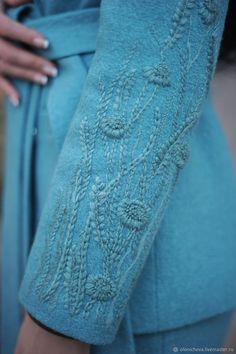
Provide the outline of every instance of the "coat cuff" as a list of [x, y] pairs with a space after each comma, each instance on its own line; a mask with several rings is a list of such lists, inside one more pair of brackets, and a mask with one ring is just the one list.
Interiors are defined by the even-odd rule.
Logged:
[[81, 317], [76, 319], [67, 315], [67, 313], [59, 306], [57, 310], [54, 309], [52, 312], [48, 313], [48, 308], [43, 306], [35, 301], [35, 297], [32, 296], [33, 301], [31, 303], [31, 297], [24, 293], [23, 289], [20, 289], [19, 296], [19, 300], [21, 304], [24, 308], [26, 312], [31, 314], [34, 318], [48, 328], [54, 331], [62, 334], [69, 337], [91, 345], [103, 345], [112, 343], [115, 338], [119, 326], [118, 322], [108, 323], [107, 326], [99, 321], [89, 320]]
[[63, 334], [52, 329], [46, 326], [41, 322], [34, 317], [28, 312], [28, 316], [30, 317], [32, 321], [36, 323], [38, 326], [42, 328], [48, 332], [49, 332], [55, 335], [69, 339], [73, 339], [73, 340], [75, 339], [71, 337]]

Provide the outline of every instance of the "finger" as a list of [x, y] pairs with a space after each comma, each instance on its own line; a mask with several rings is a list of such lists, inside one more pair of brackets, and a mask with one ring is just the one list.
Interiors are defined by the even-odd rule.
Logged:
[[32, 81], [32, 82], [44, 85], [46, 84], [48, 80], [47, 76], [35, 71], [31, 70], [4, 62], [0, 60], [0, 74], [22, 79]]
[[30, 70], [41, 72], [47, 75], [54, 77], [57, 75], [57, 70], [54, 64], [47, 60], [41, 57], [31, 53], [25, 50], [18, 48], [4, 40], [0, 38], [0, 59], [3, 61], [13, 65], [21, 66]]
[[4, 0], [4, 4], [5, 3], [10, 6], [15, 6], [28, 2], [28, 0]]
[[14, 106], [18, 106], [20, 101], [19, 95], [15, 88], [14, 88], [8, 80], [1, 76], [0, 77], [0, 89], [3, 93], [9, 97], [9, 99]]
[[14, 39], [12, 40], [20, 41], [26, 44], [37, 47], [38, 48], [44, 48], [44, 49], [48, 48], [49, 44], [48, 40], [44, 38], [45, 37], [41, 34], [11, 19], [7, 16], [1, 13], [0, 14], [0, 35], [9, 39]]

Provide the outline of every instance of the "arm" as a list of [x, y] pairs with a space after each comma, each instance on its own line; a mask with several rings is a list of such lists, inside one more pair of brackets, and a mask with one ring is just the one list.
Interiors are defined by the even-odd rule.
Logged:
[[173, 0], [167, 4], [165, 0], [145, 0], [140, 4], [136, 1], [114, 0], [102, 0], [101, 19], [96, 52], [77, 111], [74, 117], [62, 150], [54, 176], [50, 193], [37, 232], [20, 292], [20, 302], [32, 315], [47, 326], [65, 334], [89, 343], [98, 344], [110, 343], [114, 339], [136, 281], [142, 269], [157, 232], [181, 170], [185, 165], [191, 150], [191, 132], [198, 121], [215, 67], [227, 8], [227, 0], [202, 1], [186, 0]]
[[16, 348], [14, 354], [33, 354], [31, 353], [49, 354], [67, 353], [68, 354], [89, 354], [89, 350], [90, 348], [89, 344], [83, 343], [79, 341], [73, 340], [68, 338], [64, 338], [46, 330], [40, 327], [26, 314], [21, 328], [17, 342]]

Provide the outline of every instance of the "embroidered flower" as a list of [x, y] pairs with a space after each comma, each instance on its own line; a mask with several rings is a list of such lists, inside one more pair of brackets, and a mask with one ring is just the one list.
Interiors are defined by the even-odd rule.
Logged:
[[126, 126], [125, 125], [122, 119], [118, 117], [106, 117], [101, 120], [101, 128], [104, 134], [111, 138], [121, 138], [124, 134]]
[[96, 276], [90, 276], [87, 281], [85, 288], [86, 288], [86, 293], [93, 299], [99, 301], [107, 301], [114, 297], [116, 293], [116, 288], [114, 284], [110, 278], [106, 276], [100, 275]]
[[148, 80], [149, 82], [161, 87], [166, 87], [170, 86], [170, 76], [169, 71], [166, 65], [164, 64], [160, 64], [152, 68], [149, 68], [145, 69], [144, 75]]
[[179, 168], [183, 168], [185, 164], [189, 157], [190, 153], [189, 145], [185, 144], [182, 145], [178, 144], [175, 151], [175, 162], [177, 167]]
[[119, 213], [121, 218], [122, 223], [127, 227], [133, 229], [139, 230], [144, 228], [144, 227], [147, 223], [149, 219], [148, 213], [148, 209], [149, 209], [144, 203], [139, 200], [133, 200], [125, 199], [119, 209]]
[[216, 19], [218, 14], [218, 10], [214, 0], [203, 0], [203, 1], [200, 6], [199, 13], [200, 16], [202, 21], [205, 25], [209, 25], [214, 23]]

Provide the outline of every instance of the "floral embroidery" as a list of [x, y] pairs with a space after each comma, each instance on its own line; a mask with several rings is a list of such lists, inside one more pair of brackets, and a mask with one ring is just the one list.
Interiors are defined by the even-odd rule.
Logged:
[[[75, 315], [85, 312], [87, 317], [91, 310], [95, 308], [96, 316], [112, 318], [114, 312], [119, 316], [127, 301], [128, 291], [120, 292], [126, 285], [126, 279], [134, 279], [147, 255], [160, 223], [180, 171], [184, 166], [190, 155], [190, 147], [188, 141], [189, 132], [197, 121], [201, 111], [201, 105], [207, 94], [214, 69], [216, 56], [215, 35], [211, 29], [203, 26], [207, 34], [207, 51], [204, 42], [197, 51], [191, 51], [189, 42], [191, 38], [191, 16], [196, 0], [180, 0], [174, 12], [167, 38], [160, 48], [159, 64], [144, 68], [134, 69], [132, 63], [137, 50], [131, 50], [110, 82], [101, 81], [95, 121], [93, 126], [86, 117], [81, 120], [76, 136], [79, 134], [82, 154], [81, 165], [75, 168], [72, 185], [68, 187], [66, 202], [67, 217], [63, 214], [63, 210], [59, 211], [56, 224], [46, 239], [46, 245], [50, 244], [49, 253], [56, 241], [61, 249], [55, 260], [47, 253], [45, 260], [45, 270], [40, 268], [40, 278], [35, 280], [40, 301], [55, 303], [59, 286], [63, 288], [63, 302], [70, 315]], [[199, 14], [204, 24], [212, 24], [218, 12], [213, 1], [202, 1]], [[199, 72], [198, 66], [203, 63], [206, 67], [203, 85], [193, 84]], [[94, 249], [98, 260], [98, 269], [89, 269], [89, 255]], [[93, 166], [101, 163], [102, 169], [101, 176], [95, 176], [92, 172]], [[173, 55], [179, 68], [172, 72], [169, 60]], [[178, 46], [178, 42], [184, 35], [188, 36], [187, 44]], [[98, 144], [99, 154], [96, 160], [95, 144]], [[109, 315], [102, 313], [109, 308], [111, 312]], [[60, 245], [57, 239], [57, 233], [61, 236]], [[82, 217], [80, 222], [80, 218], [86, 212], [86, 218]]]
[[214, 0], [203, 0], [200, 6], [199, 13], [200, 16], [202, 21], [205, 25], [209, 25], [213, 24], [216, 20], [218, 13], [217, 7]]
[[118, 117], [106, 117], [102, 119], [101, 124], [101, 128], [105, 135], [106, 135], [111, 138], [120, 138], [124, 135], [125, 129], [126, 128], [124, 123], [122, 119]]
[[160, 64], [155, 67], [146, 69], [144, 74], [148, 81], [162, 87], [166, 87], [170, 86], [170, 76], [169, 71], [166, 65], [164, 64]]
[[115, 296], [116, 292], [116, 289], [114, 284], [110, 278], [105, 276], [99, 275], [95, 277], [90, 276], [87, 281], [86, 286], [86, 292], [91, 298], [96, 300], [99, 301], [107, 301], [111, 299]]
[[138, 200], [124, 200], [120, 207], [119, 212], [122, 221], [124, 225], [126, 225], [128, 228], [140, 230], [140, 229], [145, 228], [144, 227], [148, 221], [149, 217], [148, 216], [148, 207], [142, 202]]

